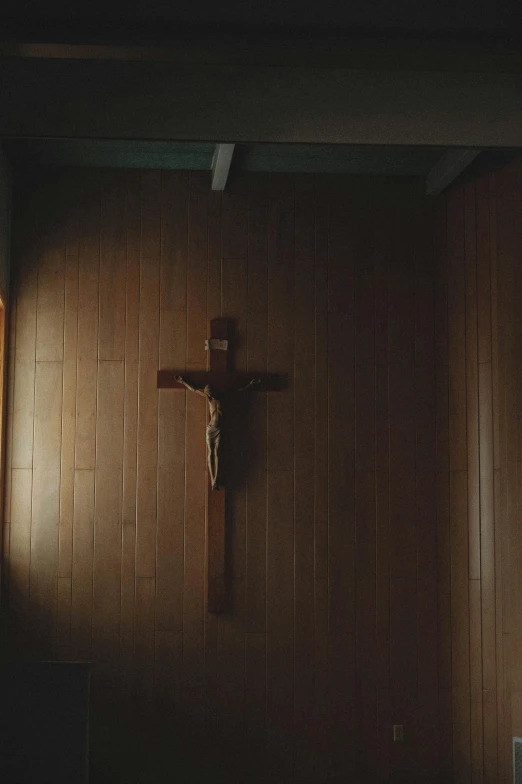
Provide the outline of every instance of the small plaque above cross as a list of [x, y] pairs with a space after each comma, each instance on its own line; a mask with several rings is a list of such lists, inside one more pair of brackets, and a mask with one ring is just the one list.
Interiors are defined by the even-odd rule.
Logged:
[[263, 373], [229, 372], [229, 358], [230, 320], [219, 318], [210, 322], [210, 338], [206, 341], [209, 369], [205, 371], [158, 370], [157, 388], [184, 389], [198, 393], [207, 399], [209, 407], [209, 421], [207, 425], [207, 454], [208, 480], [206, 485], [207, 513], [208, 559], [207, 565], [208, 612], [224, 612], [228, 608], [225, 568], [225, 492], [219, 470], [219, 457], [221, 446], [221, 428], [224, 403], [227, 398], [232, 403], [228, 393], [250, 391], [274, 391], [284, 388], [285, 377]]

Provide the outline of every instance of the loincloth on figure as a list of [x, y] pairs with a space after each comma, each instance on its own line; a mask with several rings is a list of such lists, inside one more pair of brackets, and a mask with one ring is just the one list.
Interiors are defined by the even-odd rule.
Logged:
[[206, 430], [206, 442], [210, 449], [211, 448], [219, 446], [221, 431], [219, 426], [208, 424]]

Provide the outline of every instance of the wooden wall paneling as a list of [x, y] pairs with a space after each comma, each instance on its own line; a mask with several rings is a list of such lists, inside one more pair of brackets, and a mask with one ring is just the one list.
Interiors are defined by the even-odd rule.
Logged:
[[413, 204], [403, 197], [397, 200], [390, 272], [389, 307], [389, 396], [390, 444], [390, 574], [395, 577], [415, 578], [417, 574], [415, 503], [415, 386], [415, 272], [413, 256], [414, 246], [411, 224], [413, 220]]
[[155, 657], [155, 616], [153, 611], [155, 599], [155, 578], [146, 578], [136, 577], [135, 586], [135, 621], [136, 691], [138, 706], [141, 715], [141, 719], [145, 719], [149, 724], [149, 732], [155, 716], [155, 704], [153, 700], [153, 691], [155, 679], [154, 661]]
[[496, 509], [500, 514], [495, 518], [501, 537], [502, 575], [502, 653], [504, 701], [504, 712], [502, 732], [499, 738], [499, 758], [504, 774], [511, 771], [511, 740], [512, 732], [511, 709], [511, 667], [512, 645], [511, 633], [512, 625], [512, 594], [514, 581], [511, 579], [512, 573], [513, 554], [509, 521], [508, 472], [508, 435], [510, 424], [506, 406], [511, 370], [509, 332], [508, 328], [509, 323], [511, 296], [513, 285], [509, 248], [512, 231], [512, 194], [504, 171], [493, 173], [491, 180], [492, 190], [494, 194], [494, 207], [492, 212], [496, 234], [495, 254], [496, 258], [498, 311], [497, 334], [499, 383], [497, 388], [499, 413], [498, 420], [499, 440], [497, 454], [499, 469], [498, 481], [495, 489], [501, 491], [496, 499]]
[[63, 578], [72, 576], [72, 544], [73, 522], [75, 454], [76, 404], [77, 348], [78, 326], [78, 265], [79, 229], [78, 192], [72, 181], [67, 180], [68, 208], [64, 218], [66, 237], [64, 322], [63, 347], [63, 396], [61, 462], [59, 552], [59, 577]]
[[315, 755], [313, 746], [314, 730], [314, 663], [309, 646], [314, 637], [314, 479], [315, 457], [309, 429], [304, 427], [303, 416], [305, 411], [315, 425], [315, 326], [313, 317], [315, 302], [315, 225], [314, 182], [312, 178], [296, 176], [295, 185], [294, 329], [294, 382], [295, 524], [294, 542], [295, 564], [294, 590], [295, 594], [294, 663], [295, 690], [294, 695], [294, 776], [297, 781], [311, 781], [314, 774]]
[[[437, 365], [437, 536], [441, 561], [437, 570], [429, 542], [434, 538], [433, 329], [431, 257], [421, 238], [430, 231], [428, 214], [413, 212], [408, 185], [398, 192], [391, 181], [366, 184], [345, 178], [248, 175], [223, 194], [211, 194], [208, 173], [103, 173], [103, 208], [100, 213], [100, 173], [85, 172], [78, 209], [83, 217], [75, 230], [65, 212], [51, 228], [65, 248], [64, 395], [57, 412], [58, 467], [65, 466], [61, 488], [64, 512], [71, 499], [71, 467], [66, 412], [76, 370], [76, 429], [71, 588], [64, 554], [58, 563], [57, 519], [37, 548], [54, 566], [52, 606], [59, 624], [46, 630], [49, 643], [55, 630], [58, 655], [94, 661], [94, 709], [97, 721], [117, 709], [141, 732], [144, 760], [127, 766], [125, 776], [142, 776], [153, 742], [157, 750], [150, 774], [165, 777], [172, 763], [170, 736], [179, 735], [189, 765], [204, 754], [223, 775], [239, 778], [245, 770], [258, 782], [273, 778], [325, 784], [354, 776], [389, 782], [391, 777], [430, 777], [437, 763], [427, 746], [439, 715], [441, 762], [447, 762], [451, 706], [449, 508], [456, 527], [457, 559], [453, 558], [454, 624], [458, 653], [466, 632], [455, 624], [462, 607], [462, 515], [449, 499], [447, 364]], [[220, 619], [205, 614], [205, 402], [195, 396], [155, 390], [157, 365], [205, 368], [208, 317], [222, 313], [237, 319], [237, 366], [289, 374], [290, 387], [277, 395], [249, 394], [237, 409], [248, 425], [234, 436], [243, 470], [231, 504], [234, 613]], [[10, 573], [21, 558], [21, 587], [30, 532], [32, 445], [26, 466], [12, 468]], [[123, 317], [108, 313], [104, 267], [100, 293], [100, 224], [102, 256], [113, 242], [121, 266]], [[23, 300], [32, 279], [24, 274], [18, 290], [27, 315], [21, 328], [33, 336], [13, 359], [35, 365], [36, 287], [27, 307]], [[394, 580], [390, 607], [389, 468], [392, 463], [392, 510], [396, 525], [405, 513], [407, 556], [393, 557]], [[78, 265], [77, 355], [74, 351], [74, 265], [76, 242]], [[401, 749], [391, 743], [391, 724], [404, 722], [408, 741]], [[445, 329], [437, 323], [437, 356], [447, 363]], [[136, 523], [146, 523], [135, 569]], [[65, 174], [48, 188], [76, 188]], [[43, 421], [42, 384], [37, 380], [38, 417]], [[439, 598], [439, 650], [435, 655], [437, 591]], [[108, 346], [118, 345], [118, 359], [103, 359]], [[25, 405], [17, 396], [15, 371], [13, 415]], [[454, 698], [460, 735], [462, 699]], [[312, 430], [302, 423], [304, 408], [314, 422]], [[32, 239], [23, 264], [30, 269]], [[366, 699], [356, 700], [357, 678]]]
[[471, 781], [483, 781], [483, 737], [481, 607], [480, 587], [481, 567], [480, 497], [478, 387], [478, 326], [477, 303], [477, 239], [475, 181], [471, 180], [463, 189], [464, 213], [465, 298], [465, 367], [467, 451], [469, 566], [470, 682]]
[[[491, 350], [492, 372], [493, 420], [494, 516], [495, 520], [495, 574], [496, 632], [497, 694], [497, 743], [498, 777], [501, 782], [505, 779], [507, 770], [505, 750], [505, 703], [503, 647], [503, 596], [504, 590], [503, 567], [503, 533], [505, 529], [503, 510], [503, 497], [501, 475], [501, 449], [500, 445], [501, 417], [501, 392], [500, 388], [501, 376], [499, 357], [498, 274], [495, 177], [491, 174], [487, 179], [487, 193], [483, 201], [488, 203], [489, 233], [489, 249], [491, 292]], [[479, 339], [479, 345], [484, 343]]]
[[497, 239], [492, 236], [492, 207], [490, 203], [490, 181], [488, 175], [482, 175], [476, 179], [476, 219], [477, 241], [477, 301], [478, 323], [478, 357], [479, 363], [490, 362], [492, 357], [492, 272], [491, 242]]
[[328, 518], [329, 548], [329, 630], [334, 633], [355, 634], [355, 591], [356, 585], [355, 552], [355, 297], [355, 255], [357, 246], [355, 242], [356, 220], [353, 202], [344, 188], [331, 194], [329, 219], [328, 254], [328, 385], [329, 397]]
[[43, 182], [41, 208], [45, 217], [40, 238], [38, 273], [38, 285], [36, 339], [36, 361], [62, 361], [64, 348], [64, 302], [66, 239], [64, 231], [62, 212], [64, 207], [66, 194], [64, 184], [56, 175], [50, 173], [42, 176]]
[[[510, 298], [512, 352], [508, 363], [511, 385], [509, 399], [506, 409], [509, 416], [507, 423], [509, 430], [508, 452], [509, 468], [509, 476], [513, 475], [513, 490], [512, 505], [509, 515], [512, 528], [512, 539], [514, 550], [510, 580], [513, 586], [512, 660], [510, 678], [512, 692], [512, 734], [517, 736], [522, 728], [522, 665], [519, 654], [522, 644], [522, 631], [520, 627], [522, 616], [522, 557], [520, 552], [522, 541], [520, 530], [520, 518], [522, 507], [522, 373], [520, 369], [520, 358], [522, 354], [522, 319], [520, 313], [519, 293], [522, 282], [522, 275], [520, 269], [520, 249], [522, 238], [522, 231], [520, 225], [522, 214], [519, 195], [522, 187], [522, 168], [518, 158], [512, 163], [512, 197], [513, 207], [512, 252], [514, 294]], [[515, 422], [518, 426], [518, 435], [512, 432]], [[512, 462], [513, 457], [516, 462], [516, 468]]]
[[482, 603], [482, 623], [483, 629], [482, 652], [484, 663], [484, 689], [496, 690], [496, 655], [495, 651], [496, 633], [495, 600], [495, 540], [493, 456], [492, 386], [491, 362], [479, 365], [479, 407], [480, 429], [480, 491], [481, 547]]
[[[207, 284], [207, 320], [209, 325], [213, 318], [222, 316], [222, 191], [210, 191], [208, 201], [208, 261]], [[204, 618], [205, 628], [204, 632], [205, 644], [205, 689], [207, 733], [209, 738], [216, 736], [216, 728], [219, 724], [218, 687], [218, 643], [219, 621], [218, 615], [207, 611]], [[204, 590], [205, 602], [208, 602], [208, 570], [205, 568], [205, 578]], [[206, 534], [204, 561], [208, 564], [209, 538]], [[210, 746], [209, 753], [213, 754]]]
[[266, 636], [264, 632], [247, 632], [245, 643], [246, 662], [245, 667], [245, 728], [246, 746], [245, 757], [251, 761], [251, 771], [252, 782], [264, 782], [265, 766], [266, 734]]
[[480, 456], [481, 587], [483, 680], [484, 724], [484, 766], [486, 781], [496, 781], [498, 771], [497, 728], [497, 623], [496, 569], [495, 544], [494, 448], [493, 383], [492, 352], [492, 297], [490, 252], [489, 183], [485, 176], [477, 180], [477, 272], [478, 334], [479, 369], [478, 388], [479, 412]]
[[[206, 461], [205, 428], [207, 417], [206, 402], [201, 397], [186, 392], [186, 451], [184, 559], [183, 634], [183, 667], [182, 706], [188, 733], [203, 719], [205, 708], [204, 688], [205, 670], [204, 648], [205, 582], [205, 503]], [[188, 258], [190, 262], [187, 268], [187, 370], [206, 368], [205, 340], [207, 336], [208, 210], [209, 177], [207, 172], [191, 172], [189, 176], [188, 205]]]
[[136, 555], [136, 577], [155, 577], [156, 571], [158, 422], [158, 404], [157, 373], [159, 362], [159, 281], [161, 236], [161, 192], [159, 171], [142, 172], [141, 211], [140, 296], [139, 343], [138, 417], [137, 502]]
[[99, 360], [123, 360], [125, 348], [125, 288], [120, 284], [126, 273], [126, 238], [125, 234], [126, 224], [125, 216], [126, 204], [126, 173], [121, 171], [115, 172], [103, 172], [101, 176], [100, 260], [99, 303]]
[[464, 248], [464, 204], [461, 189], [455, 189], [449, 196], [447, 206], [448, 287], [449, 362], [450, 450], [450, 471], [460, 470], [467, 471], [467, 432], [466, 423], [467, 419], [466, 380], [466, 328], [466, 295], [465, 291], [466, 279]]
[[172, 773], [172, 761], [178, 754], [180, 733], [180, 713], [179, 709], [180, 701], [182, 662], [182, 633], [171, 631], [155, 631], [155, 686], [157, 710], [157, 717], [154, 726], [154, 742], [162, 768], [162, 775], [164, 779]]
[[8, 311], [8, 323], [7, 370], [6, 386], [7, 384], [6, 401], [5, 444], [5, 476], [3, 510], [3, 518], [4, 522], [9, 524], [11, 520], [11, 477], [13, 454], [13, 423], [14, 401], [14, 380], [16, 345], [16, 296], [13, 291], [10, 301]]
[[435, 317], [434, 225], [434, 208], [430, 201], [422, 201], [415, 211], [414, 234], [415, 274], [415, 411], [417, 554], [417, 572], [419, 578], [430, 580], [436, 597], [437, 560], [436, 501], [436, 464], [435, 395]]
[[[12, 468], [32, 468], [33, 462], [34, 428], [34, 394], [35, 372], [38, 255], [39, 240], [34, 227], [19, 243], [19, 258], [13, 282], [16, 299], [16, 340], [13, 381], [14, 394], [12, 426]], [[15, 224], [14, 233], [22, 231], [25, 214], [22, 210], [19, 219], [19, 224]], [[25, 218], [29, 219], [30, 212]]]
[[[222, 207], [223, 193], [219, 191], [210, 191], [208, 203], [208, 266], [207, 289], [207, 314], [209, 323], [213, 318], [221, 317], [222, 313], [222, 224], [223, 211]], [[243, 220], [246, 228], [248, 222], [247, 215], [243, 215]]]
[[467, 508], [467, 480], [466, 471], [451, 471], [450, 477], [451, 572], [452, 661], [453, 709], [453, 761], [455, 778], [459, 781], [469, 781], [471, 765], [470, 711], [470, 669], [469, 608], [468, 550]]
[[360, 775], [359, 751], [357, 747], [357, 711], [354, 685], [356, 680], [355, 643], [354, 636], [339, 632], [328, 635], [328, 648], [329, 692], [330, 750], [329, 781], [339, 783], [345, 781], [353, 775], [356, 781]]
[[450, 485], [449, 462], [449, 386], [448, 361], [448, 319], [446, 229], [446, 200], [441, 198], [435, 205], [434, 248], [436, 267], [435, 318], [436, 398], [436, 475], [437, 555], [438, 631], [439, 734], [439, 763], [442, 776], [450, 777], [452, 770], [452, 726], [451, 615], [451, 570], [450, 511], [449, 491]]
[[477, 254], [475, 181], [473, 180], [463, 188], [464, 212], [465, 298], [465, 318], [466, 418], [467, 449], [468, 499], [469, 552], [469, 579], [480, 579], [481, 572], [480, 555], [480, 497], [479, 464], [478, 371], [478, 339], [477, 294]]
[[95, 484], [93, 470], [79, 469], [75, 472], [74, 495], [73, 539], [72, 591], [71, 604], [71, 655], [74, 660], [91, 661], [93, 598], [94, 521]]
[[9, 552], [9, 605], [14, 613], [18, 614], [28, 622], [30, 586], [31, 515], [32, 491], [32, 469], [11, 469], [11, 512]]
[[469, 579], [469, 627], [470, 637], [469, 641], [470, 651], [470, 727], [471, 749], [471, 782], [483, 781], [484, 765], [483, 706], [482, 683], [483, 670], [482, 663], [482, 635], [481, 612], [481, 579]]
[[510, 420], [508, 416], [507, 403], [512, 361], [509, 325], [513, 298], [512, 257], [510, 251], [512, 244], [513, 219], [512, 210], [513, 199], [508, 177], [504, 171], [492, 174], [492, 190], [494, 194], [494, 208], [492, 213], [496, 230], [496, 244], [498, 317], [497, 328], [498, 341], [499, 397], [499, 478], [500, 502], [498, 506], [500, 513], [498, 520], [500, 524], [502, 565], [502, 637], [504, 704], [503, 736], [499, 740], [499, 756], [504, 766], [504, 771], [512, 771], [512, 746], [511, 687], [512, 675], [511, 671], [513, 643], [511, 631], [513, 622], [513, 553], [509, 512], [511, 507], [508, 483], [509, 474], [508, 467]]
[[[246, 564], [246, 506], [250, 443], [249, 424], [249, 410], [257, 404], [258, 394], [245, 393], [244, 397], [239, 395], [229, 404], [231, 408], [227, 428], [227, 443], [224, 455], [225, 480], [229, 485], [229, 491], [226, 495], [226, 555], [229, 584], [230, 611], [221, 615], [218, 620], [216, 681], [220, 728], [219, 736], [224, 738], [223, 748], [228, 758], [226, 765], [228, 774], [234, 777], [248, 776], [250, 762], [244, 754], [246, 729], [244, 721], [245, 688]], [[223, 314], [235, 320], [231, 358], [235, 370], [242, 371], [247, 370], [248, 326], [248, 267], [247, 262], [249, 191], [247, 178], [231, 182], [222, 195], [221, 302]]]
[[139, 373], [139, 308], [141, 229], [141, 180], [139, 172], [127, 172], [125, 187], [125, 244], [126, 266], [125, 289], [124, 400], [123, 423], [122, 508], [120, 633], [120, 683], [122, 699], [127, 700], [133, 695], [135, 666], [134, 654], [135, 610], [136, 508], [137, 484], [138, 381]]
[[267, 466], [268, 472], [267, 495], [267, 752], [268, 776], [290, 780], [293, 770], [293, 716], [294, 682], [293, 661], [294, 627], [294, 452], [293, 402], [294, 386], [293, 374], [294, 324], [294, 211], [295, 203], [294, 180], [291, 175], [273, 175], [271, 186], [272, 194], [269, 223], [268, 290], [268, 372], [287, 373], [290, 379], [289, 387], [283, 393], [267, 396]]
[[[221, 297], [223, 314], [231, 314], [236, 323], [233, 336], [232, 359], [234, 370], [246, 371], [248, 360], [248, 273], [247, 256], [248, 234], [248, 181], [244, 180], [231, 184], [230, 189], [222, 194], [222, 255], [221, 264], [222, 278]], [[227, 499], [226, 535], [230, 572], [233, 577], [230, 588], [231, 617], [245, 625], [246, 570], [246, 484], [248, 477], [248, 461], [250, 444], [245, 440], [245, 432], [248, 428], [249, 410], [257, 404], [258, 396], [247, 393], [244, 397], [240, 395], [230, 404], [237, 407], [237, 415], [232, 417], [228, 423], [230, 443], [229, 448], [224, 455], [224, 475], [230, 477], [231, 491]], [[225, 614], [220, 620], [219, 638], [233, 632]], [[244, 668], [244, 654], [239, 665]]]
[[[256, 395], [250, 418], [250, 435], [251, 441], [247, 480], [246, 555], [245, 640], [246, 666], [245, 706], [246, 758], [250, 759], [254, 780], [261, 781], [264, 775], [264, 765], [266, 737], [266, 615], [267, 577], [266, 565], [267, 537], [267, 394]], [[247, 358], [249, 371], [266, 371], [268, 346], [268, 259], [269, 175], [261, 174], [249, 177], [248, 252], [248, 288]]]
[[[266, 628], [266, 543], [267, 521], [266, 473], [267, 459], [267, 394], [255, 395], [250, 414], [250, 453], [248, 461], [247, 496], [246, 607], [246, 630], [252, 633], [264, 633]], [[248, 227], [248, 299], [247, 350], [248, 370], [264, 372], [267, 368], [268, 336], [268, 231], [269, 209], [269, 175], [262, 174], [250, 176]], [[264, 663], [258, 677], [264, 681], [266, 677]], [[256, 655], [253, 661], [260, 661]]]
[[[392, 232], [394, 207], [386, 200], [378, 206], [376, 221], [381, 228], [374, 238], [375, 298], [375, 451], [376, 485], [375, 491], [376, 507], [376, 618], [377, 652], [379, 664], [377, 677], [379, 689], [390, 690], [390, 655], [389, 641], [390, 619], [389, 605], [390, 589], [390, 532], [389, 509], [389, 389], [388, 366], [388, 308], [389, 268], [390, 259], [388, 238]], [[387, 761], [388, 743], [380, 743], [379, 763], [383, 771]], [[386, 742], [389, 738], [389, 726], [384, 729]]]
[[[397, 578], [392, 576], [390, 580], [390, 661], [392, 696], [391, 708], [392, 714], [391, 724], [402, 724], [408, 737], [414, 738], [416, 730], [415, 725], [417, 698], [417, 675], [418, 669], [417, 654], [418, 640], [417, 617], [417, 581], [411, 578]], [[392, 770], [405, 776], [410, 775], [416, 770], [418, 749], [411, 755], [404, 744], [393, 744], [391, 762]], [[403, 644], [408, 639], [408, 645]]]
[[[159, 396], [158, 494], [158, 518], [156, 566], [156, 629], [181, 633], [183, 606], [183, 543], [185, 500], [185, 420], [186, 398], [182, 393], [160, 389]], [[159, 367], [183, 367], [186, 362], [186, 332], [187, 214], [188, 175], [184, 172], [162, 172], [160, 296], [160, 328]]]
[[124, 361], [106, 360], [99, 363], [96, 445], [94, 540], [93, 585], [93, 660], [97, 668], [99, 693], [106, 698], [110, 688], [114, 688], [119, 662], [121, 589], [122, 522], [121, 514], [122, 504], [124, 379]]
[[453, 753], [454, 775], [460, 781], [469, 781], [471, 763], [470, 715], [469, 630], [469, 542], [467, 476], [466, 365], [465, 325], [466, 321], [466, 292], [464, 232], [464, 202], [462, 189], [454, 189], [448, 198], [447, 209], [449, 361], [449, 430], [451, 583], [452, 651], [453, 710]]
[[326, 179], [319, 176], [315, 177], [315, 264], [314, 269], [315, 291], [314, 325], [315, 331], [315, 427], [314, 480], [314, 558], [315, 568], [314, 605], [314, 707], [313, 724], [315, 737], [313, 745], [315, 761], [313, 772], [316, 781], [322, 784], [328, 775], [330, 725], [328, 713], [329, 697], [328, 644], [329, 602], [328, 569], [328, 505], [329, 501], [328, 468], [329, 448], [328, 407], [329, 403], [328, 384], [328, 238], [329, 212]]
[[63, 369], [62, 362], [48, 361], [36, 362], [34, 425], [34, 459], [32, 493], [31, 546], [30, 575], [30, 596], [33, 618], [34, 652], [38, 656], [51, 657], [56, 607], [60, 486], [61, 432]]
[[438, 664], [438, 587], [436, 493], [435, 369], [435, 306], [434, 231], [434, 204], [430, 201], [422, 199], [414, 211], [415, 303], [415, 446], [416, 467], [415, 488], [417, 571], [417, 715], [415, 736], [418, 775], [430, 778], [439, 768], [439, 746], [431, 741], [438, 736], [439, 723]]
[[83, 193], [80, 205], [81, 214], [79, 244], [78, 336], [77, 361], [76, 431], [75, 450], [75, 465], [77, 469], [95, 469], [96, 402], [98, 363], [98, 308], [100, 252], [100, 186], [98, 172], [90, 172], [85, 177], [83, 184]]
[[377, 683], [375, 672], [377, 668], [376, 623], [376, 475], [375, 412], [376, 408], [375, 323], [375, 276], [373, 238], [375, 234], [372, 203], [365, 199], [358, 204], [355, 285], [355, 439], [356, 446], [355, 497], [355, 555], [357, 567], [357, 584], [355, 609], [357, 688], [356, 697], [361, 770], [363, 776], [371, 777], [376, 775], [376, 758], [372, 748], [377, 728]]
[[499, 776], [498, 723], [498, 712], [497, 691], [484, 689], [483, 694], [484, 734], [484, 746], [483, 750], [484, 760], [484, 781], [489, 782], [495, 782], [500, 781]]
[[325, 182], [319, 177], [315, 179], [315, 308], [314, 315], [315, 337], [315, 428], [314, 507], [315, 521], [314, 525], [315, 545], [315, 580], [326, 580], [328, 573], [328, 333], [328, 233], [329, 217]]

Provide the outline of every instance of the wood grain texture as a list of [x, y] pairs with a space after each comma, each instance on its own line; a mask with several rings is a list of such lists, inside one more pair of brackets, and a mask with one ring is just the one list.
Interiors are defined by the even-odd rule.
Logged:
[[[452, 662], [465, 679], [465, 581], [467, 591], [467, 459], [450, 487], [449, 371], [447, 341], [446, 210], [439, 206], [434, 217], [413, 180], [258, 174], [237, 177], [223, 194], [212, 194], [208, 172], [81, 171], [37, 174], [15, 204], [16, 275], [11, 292], [16, 325], [11, 335], [8, 417], [10, 456], [7, 466], [6, 530], [9, 607], [23, 654], [93, 661], [93, 732], [115, 738], [128, 753], [121, 775], [130, 784], [146, 775], [159, 782], [181, 770], [201, 780], [331, 784], [338, 781], [432, 781], [450, 772], [453, 716], [458, 755], [469, 733], [462, 706], [452, 688]], [[229, 493], [226, 543], [233, 591], [230, 611], [217, 619], [206, 609], [205, 402], [196, 396], [155, 386], [157, 369], [205, 369], [209, 318], [235, 319], [234, 360], [237, 372], [286, 373], [288, 384], [273, 396], [261, 391], [238, 402], [231, 428], [233, 489]], [[483, 430], [494, 428], [496, 375], [485, 369], [484, 386], [476, 389]], [[491, 584], [484, 584], [481, 647], [491, 656]], [[494, 770], [495, 723], [484, 720], [484, 771]], [[392, 723], [405, 723], [411, 755], [391, 743]], [[93, 744], [93, 765], [102, 766], [103, 745]], [[457, 307], [462, 319], [466, 301], [461, 279]], [[440, 217], [445, 228], [437, 246], [432, 237]], [[463, 395], [451, 404], [459, 425]], [[486, 452], [480, 465], [486, 477], [492, 461]], [[57, 209], [66, 197], [73, 210]], [[483, 691], [483, 711], [493, 692]], [[454, 332], [459, 347], [466, 335]]]

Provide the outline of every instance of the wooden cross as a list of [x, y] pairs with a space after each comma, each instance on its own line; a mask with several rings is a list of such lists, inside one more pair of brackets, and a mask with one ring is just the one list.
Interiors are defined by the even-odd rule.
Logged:
[[[218, 395], [245, 387], [256, 379], [260, 382], [249, 388], [253, 391], [268, 391], [282, 389], [284, 382], [283, 377], [261, 373], [243, 373], [229, 372], [229, 354], [230, 320], [219, 318], [210, 321], [210, 338], [207, 342], [208, 356], [208, 371], [199, 371], [159, 370], [157, 378], [157, 388], [184, 389], [184, 385], [176, 379], [181, 376], [196, 389], [201, 389], [207, 385]], [[227, 611], [228, 602], [225, 568], [225, 490], [221, 485], [213, 490], [207, 477], [206, 490], [207, 530], [207, 567], [208, 611], [215, 613]]]

